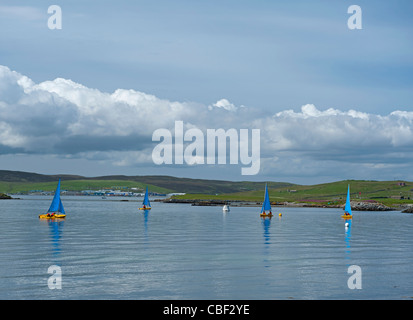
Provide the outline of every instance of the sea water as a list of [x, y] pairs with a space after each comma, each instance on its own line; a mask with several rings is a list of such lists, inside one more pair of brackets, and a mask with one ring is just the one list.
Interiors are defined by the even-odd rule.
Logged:
[[[68, 217], [63, 221], [38, 220], [38, 215], [45, 212], [50, 205], [51, 197], [24, 196], [21, 200], [0, 200], [0, 299], [238, 299], [242, 300], [269, 299], [411, 299], [413, 295], [413, 215], [399, 212], [355, 212], [347, 229], [340, 209], [297, 208], [273, 208], [274, 217], [270, 220], [259, 218], [259, 207], [232, 207], [230, 212], [224, 213], [221, 207], [202, 207], [185, 204], [169, 204], [152, 201], [152, 211], [138, 211], [142, 198], [102, 199], [98, 197], [61, 197]], [[355, 276], [348, 267], [359, 266], [360, 288], [351, 289], [350, 278]], [[60, 268], [60, 288], [50, 286], [50, 280], [57, 275], [50, 273], [51, 265]]]

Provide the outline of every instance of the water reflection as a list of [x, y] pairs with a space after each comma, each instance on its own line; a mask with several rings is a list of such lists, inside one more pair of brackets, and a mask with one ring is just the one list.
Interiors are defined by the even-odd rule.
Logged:
[[149, 214], [149, 210], [145, 210], [143, 211], [144, 221], [144, 238], [146, 245], [148, 242], [148, 226]]
[[267, 248], [269, 246], [270, 242], [270, 231], [271, 219], [264, 219], [266, 218], [262, 219], [262, 223], [264, 231], [263, 233], [264, 237], [264, 242]]
[[262, 219], [263, 232], [264, 240], [264, 246], [263, 250], [264, 260], [263, 258], [264, 266], [265, 268], [269, 268], [271, 264], [270, 263], [269, 259], [268, 259], [270, 255], [269, 251], [270, 247], [271, 240], [270, 237], [270, 233], [271, 219], [263, 218]]
[[350, 218], [345, 224], [345, 243], [346, 247], [345, 252], [345, 259], [348, 260], [348, 265], [350, 265], [351, 264], [349, 260], [350, 260], [351, 246], [351, 229], [352, 221]]
[[227, 211], [228, 210], [223, 210], [223, 214], [222, 212], [223, 218], [223, 223], [224, 227], [226, 225], [226, 221], [227, 217], [229, 214], [229, 210]]
[[64, 221], [48, 220], [47, 222], [49, 226], [51, 245], [52, 243], [52, 251], [53, 255], [56, 260], [57, 263], [59, 259], [61, 251], [60, 242], [62, 235], [62, 231], [64, 223]]

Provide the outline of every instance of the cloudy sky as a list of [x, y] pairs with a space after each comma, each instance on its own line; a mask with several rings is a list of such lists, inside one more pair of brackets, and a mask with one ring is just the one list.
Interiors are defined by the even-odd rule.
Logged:
[[[51, 1], [0, 0], [0, 168], [49, 174], [69, 173], [90, 176], [118, 174], [135, 175], [158, 174], [185, 177], [239, 180], [284, 181], [306, 184], [348, 179], [392, 180], [397, 179], [413, 180], [413, 19], [413, 5], [410, 0], [378, 1], [320, 1], [211, 0], [93, 1], [89, 0]], [[185, 130], [198, 127], [206, 135], [207, 129], [260, 129], [260, 172], [253, 176], [240, 175], [243, 164], [155, 165], [151, 153], [158, 142], [151, 141], [154, 131], [163, 127], [173, 132], [175, 121], [183, 121]], [[62, 8], [62, 30], [48, 29], [48, 7], [54, 3]], [[347, 23], [349, 17], [348, 6], [358, 4], [362, 10], [362, 30], [349, 30]]]

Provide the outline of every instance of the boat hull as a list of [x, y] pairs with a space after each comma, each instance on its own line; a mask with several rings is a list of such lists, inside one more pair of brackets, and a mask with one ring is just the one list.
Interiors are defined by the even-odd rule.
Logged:
[[148, 208], [139, 208], [139, 210], [151, 210], [151, 207], [146, 207]]
[[270, 218], [274, 215], [272, 214], [260, 214], [260, 217], [266, 218], [266, 217]]
[[43, 214], [39, 215], [39, 218], [42, 219], [63, 219], [67, 216], [64, 214], [56, 214], [52, 216], [47, 214]]
[[352, 215], [342, 215], [341, 217], [344, 219], [352, 219]]

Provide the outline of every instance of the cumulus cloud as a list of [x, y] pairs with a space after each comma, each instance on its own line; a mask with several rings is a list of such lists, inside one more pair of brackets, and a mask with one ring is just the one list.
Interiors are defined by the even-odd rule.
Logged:
[[306, 105], [301, 108], [301, 112], [296, 112], [289, 110], [277, 113], [268, 121], [266, 126], [267, 136], [274, 136], [272, 147], [277, 150], [321, 151], [326, 154], [328, 150], [343, 150], [343, 152], [354, 154], [369, 148], [373, 149], [394, 148], [405, 146], [413, 146], [413, 134], [412, 130], [413, 120], [413, 112], [397, 111], [385, 116], [365, 113], [353, 110], [345, 111], [330, 108], [324, 111], [320, 111], [313, 105]]
[[117, 166], [152, 165], [151, 153], [155, 144], [152, 140], [152, 133], [161, 127], [174, 131], [175, 120], [184, 121], [184, 130], [198, 128], [204, 131], [209, 128], [261, 129], [261, 174], [276, 177], [288, 177], [302, 175], [345, 174], [346, 170], [353, 172], [378, 174], [406, 168], [412, 164], [413, 154], [413, 112], [397, 110], [387, 115], [371, 114], [355, 110], [340, 110], [332, 108], [321, 110], [311, 104], [303, 105], [300, 111], [286, 110], [271, 115], [251, 107], [237, 106], [225, 98], [207, 106], [199, 103], [171, 101], [134, 90], [119, 89], [109, 94], [66, 79], [59, 78], [37, 84], [27, 77], [0, 65], [0, 154], [46, 154], [64, 157], [80, 157], [94, 161], [107, 161]]
[[215, 103], [211, 106], [208, 107], [209, 110], [213, 110], [215, 108], [221, 108], [230, 111], [236, 111], [237, 109], [237, 108], [234, 104], [230, 103], [227, 99], [221, 99]]
[[[263, 132], [262, 149], [267, 151], [262, 157], [268, 160], [266, 169], [276, 171], [285, 176], [311, 176], [334, 175], [338, 178], [342, 177], [363, 179], [393, 179], [394, 177], [405, 178], [410, 174], [406, 172], [406, 167], [411, 166], [413, 157], [413, 112], [397, 111], [385, 116], [361, 112], [354, 110], [343, 111], [331, 108], [323, 111], [318, 109], [313, 105], [302, 106], [300, 112], [289, 110], [276, 113], [273, 117], [260, 120], [260, 126]], [[277, 155], [276, 159], [271, 160], [271, 155]]]
[[[221, 110], [209, 110], [207, 106], [196, 103], [178, 102], [157, 98], [156, 96], [133, 90], [119, 89], [112, 93], [108, 93], [84, 86], [71, 80], [61, 78], [36, 84], [31, 79], [4, 66], [0, 66], [0, 144], [9, 148], [2, 148], [3, 152], [13, 152], [13, 149], [30, 153], [71, 154], [90, 152], [130, 151], [134, 152], [147, 149], [153, 144], [151, 138], [154, 130], [161, 128], [173, 130], [175, 120], [184, 121], [186, 128], [197, 127], [204, 129], [219, 126], [235, 124], [232, 118], [224, 120], [219, 116], [215, 116]], [[143, 156], [136, 159], [148, 159]]]

